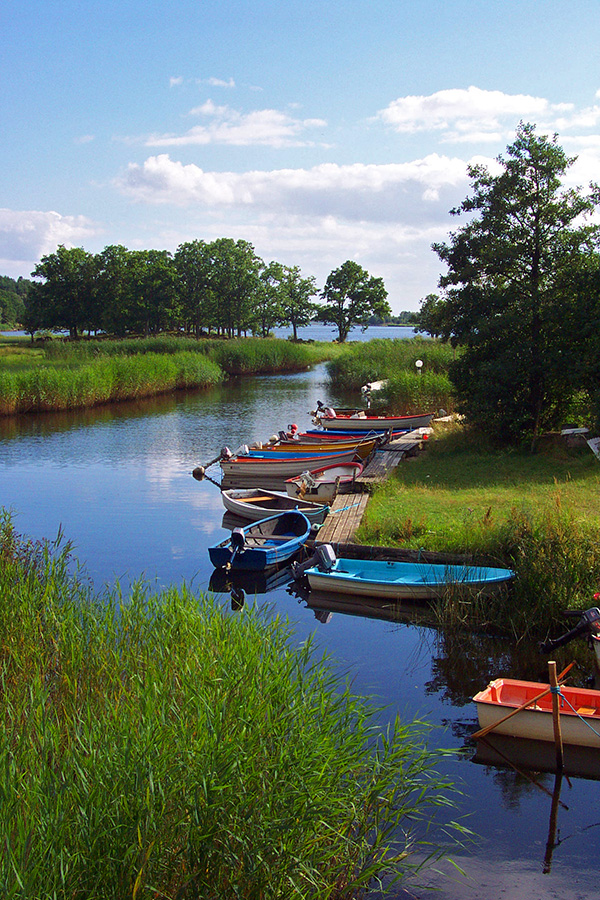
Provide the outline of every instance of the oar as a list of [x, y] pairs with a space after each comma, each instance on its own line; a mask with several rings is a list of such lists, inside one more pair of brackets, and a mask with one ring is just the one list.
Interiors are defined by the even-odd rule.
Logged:
[[[504, 717], [472, 734], [471, 738], [478, 739], [483, 737], [498, 727], [498, 726], [544, 697], [552, 691], [549, 685], [547, 688], [518, 707], [513, 710]], [[576, 662], [572, 662], [560, 674], [556, 680], [562, 685], [564, 678]]]

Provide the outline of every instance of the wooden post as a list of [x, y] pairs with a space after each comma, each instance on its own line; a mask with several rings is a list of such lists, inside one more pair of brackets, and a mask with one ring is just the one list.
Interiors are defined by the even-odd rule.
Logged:
[[548, 661], [549, 679], [552, 690], [551, 694], [552, 700], [552, 710], [556, 755], [557, 772], [562, 772], [563, 768], [563, 749], [560, 716], [558, 689], [558, 682], [556, 670], [556, 661]]

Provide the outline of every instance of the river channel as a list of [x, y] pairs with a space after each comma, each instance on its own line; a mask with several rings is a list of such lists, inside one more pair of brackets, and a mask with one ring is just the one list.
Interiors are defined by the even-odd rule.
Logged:
[[[200, 592], [208, 589], [212, 571], [206, 547], [227, 535], [222, 525], [223, 509], [219, 489], [207, 481], [199, 483], [192, 478], [192, 468], [215, 458], [224, 444], [235, 450], [240, 444], [264, 438], [293, 422], [305, 430], [316, 401], [356, 402], [357, 398], [335, 397], [328, 388], [324, 365], [307, 373], [246, 379], [208, 392], [171, 395], [142, 403], [106, 407], [91, 411], [0, 420], [0, 505], [13, 511], [17, 530], [36, 538], [55, 538], [60, 528], [74, 544], [77, 557], [98, 589], [117, 580], [125, 587], [139, 577], [156, 587], [186, 582]], [[465, 874], [446, 864], [426, 878], [441, 900], [523, 900], [600, 898], [597, 860], [600, 856], [600, 780], [580, 777], [563, 778], [557, 796], [554, 774], [536, 773], [535, 784], [525, 774], [474, 759], [475, 747], [467, 738], [478, 726], [472, 695], [495, 676], [533, 677], [543, 674], [545, 659], [540, 659], [539, 672], [526, 671], [512, 648], [484, 636], [454, 641], [426, 623], [398, 622], [341, 613], [323, 614], [281, 586], [267, 593], [246, 591], [246, 603], [265, 603], [292, 622], [298, 642], [313, 634], [319, 648], [332, 654], [337, 667], [351, 676], [355, 689], [386, 708], [382, 719], [419, 717], [432, 724], [431, 746], [455, 750], [440, 762], [439, 771], [454, 781], [459, 790], [452, 816], [475, 835], [450, 854]], [[428, 837], [435, 843], [446, 843], [440, 820]], [[223, 603], [231, 604], [229, 593], [222, 593]], [[217, 466], [209, 471], [218, 479]]]

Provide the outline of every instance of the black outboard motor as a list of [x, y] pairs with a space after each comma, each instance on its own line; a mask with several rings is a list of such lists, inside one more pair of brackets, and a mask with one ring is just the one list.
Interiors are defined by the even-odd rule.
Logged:
[[336, 557], [335, 552], [330, 544], [321, 544], [316, 547], [313, 556], [302, 563], [294, 562], [291, 566], [293, 576], [295, 580], [301, 579], [307, 569], [317, 567], [322, 571], [328, 572], [334, 565], [336, 561]]
[[231, 544], [232, 550], [238, 552], [243, 549], [245, 542], [244, 529], [237, 527], [232, 530], [231, 537]]
[[600, 623], [600, 609], [596, 606], [581, 613], [579, 621], [575, 627], [567, 632], [557, 639], [544, 642], [539, 646], [542, 653], [549, 653], [560, 647], [565, 645], [578, 636], [588, 633], [596, 623]]

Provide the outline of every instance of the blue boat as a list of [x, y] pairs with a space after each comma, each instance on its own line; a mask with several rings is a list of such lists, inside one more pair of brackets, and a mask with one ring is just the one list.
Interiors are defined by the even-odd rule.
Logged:
[[245, 527], [234, 529], [229, 538], [209, 548], [209, 555], [214, 567], [252, 571], [263, 571], [270, 567], [276, 566], [289, 560], [302, 546], [309, 536], [311, 528], [311, 524], [305, 515], [298, 511], [289, 511], [257, 521]]
[[508, 569], [464, 564], [459, 565], [405, 561], [336, 558], [332, 547], [326, 544], [318, 547], [312, 565], [310, 560], [295, 569], [296, 575], [306, 574], [311, 590], [339, 593], [343, 595], [369, 596], [387, 600], [427, 600], [442, 597], [450, 590], [468, 588], [479, 593], [489, 594], [506, 585], [514, 576], [514, 572]]

